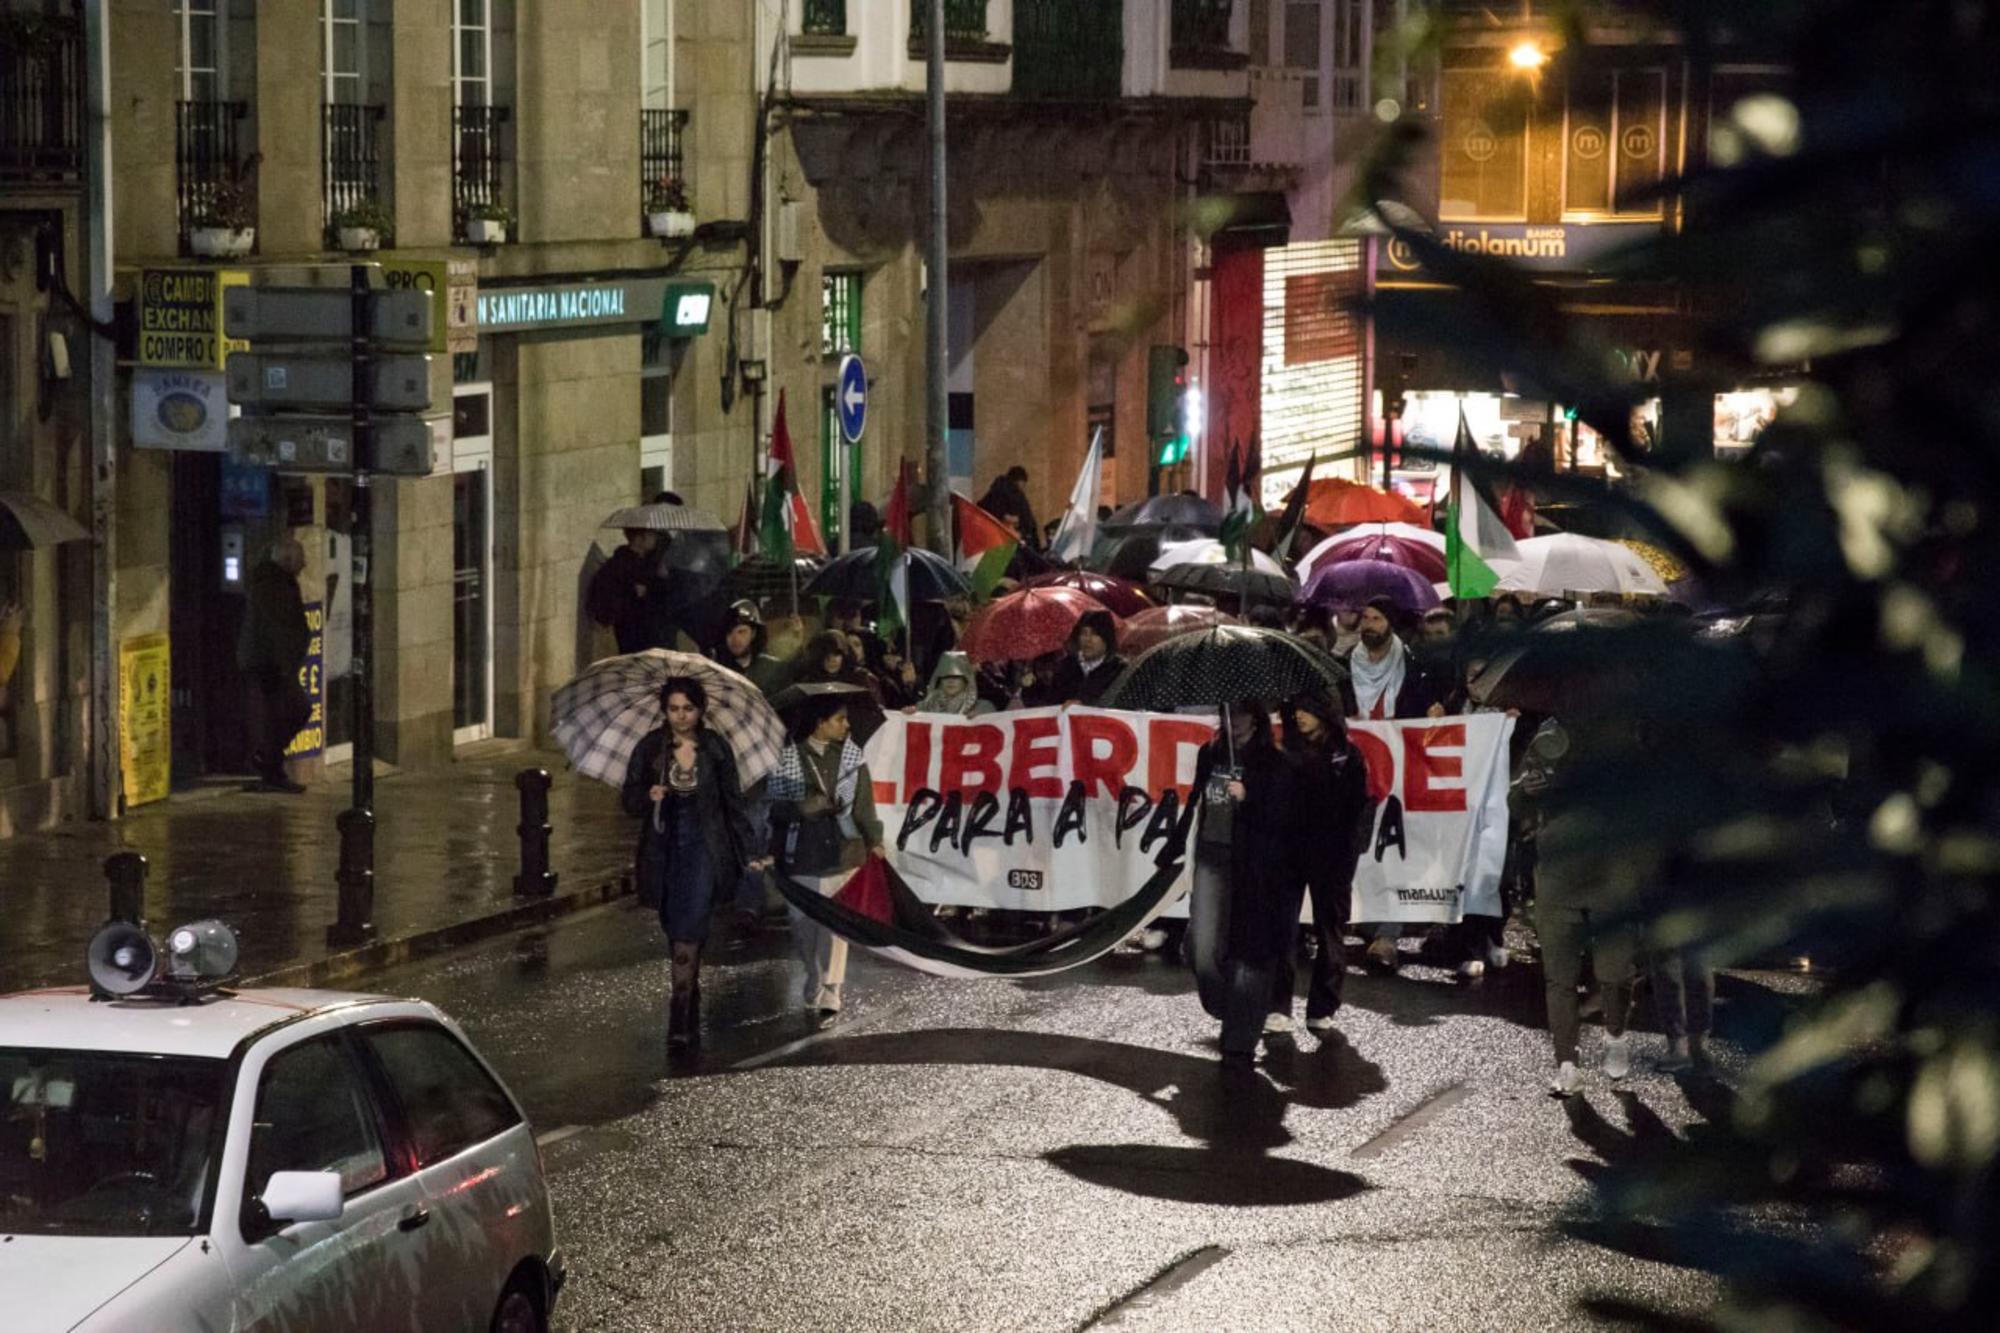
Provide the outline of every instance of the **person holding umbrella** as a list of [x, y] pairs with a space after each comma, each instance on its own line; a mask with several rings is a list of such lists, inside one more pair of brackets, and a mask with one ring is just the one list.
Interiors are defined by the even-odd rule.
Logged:
[[709, 702], [703, 683], [689, 676], [670, 676], [658, 691], [665, 722], [643, 738], [634, 751], [621, 793], [626, 813], [644, 818], [637, 869], [640, 901], [656, 906], [671, 949], [667, 1043], [670, 1051], [685, 1051], [700, 1044], [699, 967], [719, 886], [736, 884], [745, 870], [766, 870], [772, 862], [756, 838], [743, 797], [737, 764], [729, 743], [704, 724]]
[[[1325, 691], [1302, 692], [1285, 704], [1282, 720], [1285, 751], [1299, 762], [1302, 807], [1309, 813], [1299, 850], [1303, 874], [1288, 882], [1292, 895], [1279, 911], [1281, 919], [1296, 923], [1304, 890], [1309, 887], [1318, 946], [1307, 992], [1306, 1027], [1319, 1034], [1331, 1030], [1344, 986], [1344, 932], [1351, 914], [1354, 872], [1371, 835], [1374, 809], [1365, 761], [1349, 737], [1339, 704]], [[1285, 948], [1276, 959], [1271, 1009], [1266, 1031], [1282, 1031], [1290, 1028], [1295, 978], [1291, 951]]]
[[1225, 1067], [1248, 1068], [1265, 1028], [1278, 962], [1294, 940], [1302, 890], [1297, 886], [1306, 825], [1321, 816], [1307, 807], [1300, 763], [1273, 744], [1269, 714], [1259, 700], [1247, 700], [1224, 708], [1222, 735], [1199, 750], [1191, 798], [1195, 803], [1195, 875], [1188, 929], [1190, 959], [1204, 1010], [1222, 1021], [1221, 1046]]
[[[833, 682], [795, 687], [781, 699], [793, 736], [768, 783], [772, 804], [773, 845], [783, 872], [831, 897], [866, 858], [883, 856], [884, 828], [875, 810], [872, 779], [859, 747], [850, 736], [849, 707], [856, 693], [854, 687]], [[804, 997], [824, 1027], [841, 1011], [848, 942], [793, 908], [790, 913], [794, 947], [806, 969]]]
[[662, 533], [653, 529], [629, 528], [624, 530], [625, 543], [593, 575], [586, 596], [586, 609], [593, 620], [612, 629], [619, 653], [628, 654], [659, 646], [672, 646], [672, 629], [667, 620], [667, 580], [660, 574], [658, 563]]
[[1093, 610], [1085, 613], [1078, 619], [1069, 636], [1067, 652], [1054, 674], [1049, 687], [1059, 703], [1095, 707], [1124, 670], [1127, 662], [1117, 654], [1118, 639], [1115, 617], [1107, 610]]

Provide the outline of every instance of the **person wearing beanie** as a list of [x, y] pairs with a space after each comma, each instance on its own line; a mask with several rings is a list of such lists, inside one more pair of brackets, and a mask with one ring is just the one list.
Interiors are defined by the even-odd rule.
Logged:
[[1127, 663], [1118, 655], [1116, 621], [1109, 611], [1096, 610], [1084, 613], [1071, 632], [1067, 653], [1058, 667], [1051, 682], [1051, 692], [1059, 703], [1095, 707], [1122, 673]]
[[767, 629], [754, 602], [744, 599], [732, 604], [724, 621], [721, 640], [709, 653], [712, 660], [747, 677], [768, 697], [773, 697], [785, 687], [785, 663], [765, 651], [767, 642]]

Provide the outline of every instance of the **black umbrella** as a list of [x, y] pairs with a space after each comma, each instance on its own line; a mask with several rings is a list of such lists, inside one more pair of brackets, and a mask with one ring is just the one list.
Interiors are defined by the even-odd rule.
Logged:
[[43, 548], [74, 541], [89, 540], [89, 532], [57, 506], [20, 492], [0, 491], [0, 550], [21, 550]]
[[822, 567], [822, 562], [811, 556], [796, 556], [789, 564], [764, 555], [755, 555], [745, 559], [729, 572], [726, 582], [732, 596], [762, 601], [769, 599], [789, 599], [795, 588], [803, 590]]
[[1234, 705], [1251, 699], [1282, 700], [1310, 690], [1338, 697], [1347, 672], [1337, 661], [1308, 642], [1278, 630], [1226, 625], [1166, 640], [1140, 655], [1107, 693], [1104, 707], [1166, 713], [1190, 705]]
[[1297, 593], [1297, 587], [1289, 578], [1252, 567], [1246, 568], [1240, 565], [1183, 564], [1174, 566], [1152, 580], [1156, 586], [1166, 590], [1203, 593], [1213, 598], [1217, 604], [1227, 607], [1243, 601], [1282, 606], [1291, 604]]
[[1198, 529], [1202, 535], [1213, 535], [1219, 531], [1223, 516], [1220, 508], [1212, 502], [1196, 495], [1175, 494], [1152, 497], [1128, 506], [1115, 513], [1102, 524], [1107, 530], [1120, 531], [1141, 527], [1173, 525]]
[[1108, 574], [1142, 585], [1151, 582], [1151, 566], [1159, 558], [1163, 543], [1201, 539], [1210, 535], [1192, 527], [1170, 525], [1108, 532], [1101, 538], [1085, 566], [1091, 570]]
[[[816, 574], [804, 591], [818, 597], [849, 600], [864, 604], [878, 602], [881, 592], [880, 579], [876, 565], [876, 547], [858, 548], [837, 558]], [[913, 602], [942, 601], [953, 596], [970, 596], [972, 590], [965, 578], [948, 560], [924, 548], [911, 548], [906, 553], [909, 558], [909, 592]]]

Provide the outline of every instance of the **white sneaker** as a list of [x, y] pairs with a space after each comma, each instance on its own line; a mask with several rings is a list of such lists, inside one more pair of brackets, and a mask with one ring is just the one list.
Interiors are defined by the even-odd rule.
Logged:
[[1490, 944], [1486, 946], [1484, 959], [1487, 969], [1496, 971], [1504, 969], [1511, 960], [1511, 956], [1504, 944]]
[[1631, 1040], [1629, 1036], [1606, 1038], [1602, 1068], [1605, 1074], [1614, 1081], [1626, 1078], [1631, 1073]]
[[1333, 1016], [1321, 1016], [1306, 1019], [1306, 1026], [1309, 1031], [1319, 1035], [1334, 1031], [1335, 1023]]
[[1458, 965], [1457, 972], [1460, 978], [1467, 981], [1475, 980], [1484, 976], [1486, 969], [1486, 965], [1482, 959], [1471, 958], [1463, 961]]
[[1550, 1084], [1550, 1090], [1553, 1095], [1560, 1098], [1567, 1098], [1576, 1094], [1581, 1088], [1582, 1080], [1580, 1071], [1574, 1062], [1565, 1061], [1560, 1064]]
[[1267, 1014], [1264, 1021], [1263, 1030], [1265, 1034], [1274, 1034], [1287, 1033], [1292, 1030], [1293, 1024], [1291, 1017], [1287, 1014], [1273, 1012]]
[[1150, 953], [1156, 953], [1164, 948], [1169, 938], [1168, 932], [1162, 928], [1154, 927], [1142, 931], [1138, 937], [1138, 943], [1141, 950]]

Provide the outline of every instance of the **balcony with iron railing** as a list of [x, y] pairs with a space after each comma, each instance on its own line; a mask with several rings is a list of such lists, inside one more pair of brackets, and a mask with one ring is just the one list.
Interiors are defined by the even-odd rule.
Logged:
[[0, 185], [30, 184], [75, 185], [81, 182], [85, 167], [85, 87], [82, 25], [74, 19], [20, 15], [0, 15]]
[[183, 253], [187, 253], [193, 229], [215, 226], [233, 229], [255, 225], [248, 174], [251, 169], [240, 150], [241, 128], [248, 115], [248, 104], [242, 101], [192, 100], [176, 102], [175, 156], [179, 237]]
[[804, 0], [800, 32], [809, 37], [844, 37], [848, 35], [846, 0]]
[[510, 107], [466, 104], [453, 108], [453, 192], [455, 227], [460, 236], [466, 235], [467, 223], [478, 218], [512, 223], [504, 184], [508, 157], [505, 132], [510, 116]]
[[373, 105], [341, 103], [322, 106], [323, 223], [330, 236], [345, 217], [351, 220], [345, 225], [375, 225], [350, 219], [386, 212], [382, 178], [382, 129], [387, 109]]
[[640, 112], [640, 185], [641, 213], [648, 215], [668, 211], [691, 211], [691, 191], [687, 177], [684, 147], [689, 112], [681, 109], [645, 108]]

